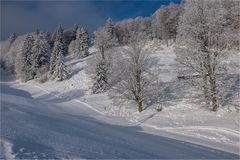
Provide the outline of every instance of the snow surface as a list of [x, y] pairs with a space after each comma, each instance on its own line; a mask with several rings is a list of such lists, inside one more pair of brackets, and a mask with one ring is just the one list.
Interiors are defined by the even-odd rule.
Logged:
[[38, 88], [27, 85], [20, 84], [14, 81], [10, 82], [1, 82], [2, 93], [1, 91], [1, 145], [3, 146], [1, 150], [1, 158], [14, 159], [14, 158], [29, 159], [33, 159], [46, 158], [50, 159], [61, 158], [69, 159], [78, 158], [165, 158], [225, 158], [240, 158], [235, 154], [215, 149], [162, 136], [154, 129], [132, 124], [120, 119], [114, 119], [101, 114], [91, 109], [83, 103], [79, 103], [73, 100], [66, 100], [59, 98], [49, 100], [44, 98], [52, 96], [50, 94], [43, 91]]
[[[235, 111], [230, 111], [224, 108], [216, 112], [212, 112], [201, 105], [201, 103], [195, 100], [191, 93], [195, 91], [183, 84], [176, 83], [177, 67], [175, 60], [176, 56], [172, 46], [168, 47], [164, 46], [159, 48], [154, 44], [150, 44], [146, 47], [151, 51], [151, 56], [158, 58], [161, 69], [161, 80], [166, 83], [167, 99], [158, 105], [163, 106], [163, 111], [157, 112], [155, 106], [151, 106], [141, 113], [137, 112], [133, 104], [127, 103], [121, 106], [116, 106], [110, 98], [105, 94], [91, 94], [90, 88], [92, 83], [89, 77], [86, 73], [86, 61], [89, 57], [83, 59], [75, 60], [70, 57], [66, 58], [67, 63], [72, 69], [71, 77], [67, 80], [60, 82], [49, 81], [42, 84], [35, 81], [30, 81], [26, 83], [21, 83], [5, 73], [1, 73], [1, 157], [10, 159], [19, 158], [30, 159], [45, 158], [146, 158], [189, 158], [228, 159], [230, 158], [239, 159], [239, 146], [240, 142], [239, 129], [239, 113]], [[93, 48], [89, 48], [91, 53], [97, 51]]]

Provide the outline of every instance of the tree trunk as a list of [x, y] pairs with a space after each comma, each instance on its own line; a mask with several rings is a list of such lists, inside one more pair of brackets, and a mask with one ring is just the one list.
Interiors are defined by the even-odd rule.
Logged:
[[138, 102], [138, 111], [141, 112], [142, 112], [143, 108], [142, 107], [142, 102]]
[[218, 107], [219, 107], [217, 99], [217, 92], [216, 79], [212, 77], [210, 77], [209, 82], [210, 80], [211, 89], [211, 93], [212, 97], [211, 102], [212, 100], [212, 107], [213, 111], [217, 111]]
[[204, 82], [203, 86], [204, 98], [205, 102], [208, 107], [210, 107], [210, 102], [208, 94], [207, 80], [207, 76], [204, 76], [203, 78]]

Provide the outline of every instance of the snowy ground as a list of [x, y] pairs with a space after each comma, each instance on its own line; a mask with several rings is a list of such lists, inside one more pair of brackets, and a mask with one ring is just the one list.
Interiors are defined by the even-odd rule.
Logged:
[[160, 132], [153, 128], [149, 128], [144, 126], [134, 125], [120, 118], [116, 119], [101, 114], [90, 108], [84, 103], [73, 100], [66, 100], [54, 97], [50, 101], [47, 97], [51, 97], [51, 95], [38, 88], [12, 81], [12, 82], [2, 80], [1, 83], [1, 158], [12, 159], [17, 159], [62, 158], [138, 158], [204, 158], [219, 159], [240, 158], [237, 154], [221, 151], [212, 147], [208, 147], [176, 139], [177, 137], [172, 134], [172, 138], [167, 138], [170, 134], [164, 131]]
[[[1, 87], [1, 148], [2, 157], [16, 158], [131, 158], [235, 158], [239, 158], [239, 113], [234, 110], [232, 111], [224, 108], [215, 113], [201, 106], [201, 103], [195, 100], [192, 96], [192, 91], [187, 85], [175, 83], [177, 72], [177, 67], [174, 59], [175, 55], [172, 47], [164, 47], [160, 49], [156, 47], [151, 50], [151, 55], [159, 59], [159, 64], [161, 67], [162, 82], [166, 82], [166, 89], [171, 99], [168, 99], [159, 105], [164, 107], [163, 111], [157, 112], [154, 107], [149, 107], [141, 113], [138, 113], [132, 104], [126, 104], [122, 106], [117, 106], [110, 100], [106, 94], [92, 95], [90, 92], [91, 80], [85, 72], [86, 68], [86, 58], [81, 60], [68, 60], [67, 64], [72, 67], [72, 74], [70, 79], [62, 82], [56, 82], [50, 81], [43, 84], [32, 81], [25, 84], [13, 80], [9, 80], [9, 76], [2, 74]], [[93, 47], [90, 52], [94, 52]]]

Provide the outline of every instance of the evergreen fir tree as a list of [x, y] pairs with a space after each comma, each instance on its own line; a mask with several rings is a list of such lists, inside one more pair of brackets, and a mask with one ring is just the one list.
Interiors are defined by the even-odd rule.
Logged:
[[111, 18], [108, 18], [106, 22], [105, 28], [108, 36], [110, 40], [111, 39], [114, 37], [114, 26]]
[[69, 47], [73, 47], [69, 50], [72, 50], [73, 54], [76, 58], [81, 58], [85, 57], [89, 55], [88, 49], [89, 45], [89, 39], [87, 30], [84, 28], [80, 27], [77, 29], [76, 40], [71, 42], [71, 46]]
[[60, 52], [58, 55], [57, 53], [56, 68], [56, 69], [53, 74], [53, 77], [59, 81], [60, 81], [64, 80], [68, 78], [68, 70], [66, 65], [64, 64], [63, 60], [63, 56]]
[[37, 34], [39, 35], [37, 36], [32, 49], [33, 57], [33, 64], [32, 68], [34, 73], [36, 74], [37, 70], [43, 66], [47, 65], [47, 66], [49, 65], [50, 51], [50, 45], [47, 38], [47, 34], [41, 32], [41, 33]]
[[58, 28], [54, 42], [59, 41], [63, 44], [63, 55], [67, 55], [67, 52], [68, 54], [67, 48], [64, 37], [64, 30], [60, 25], [59, 28]]
[[77, 31], [79, 27], [79, 26], [75, 24], [73, 27], [72, 31], [73, 35], [73, 39], [71, 40], [76, 40], [76, 37]]
[[32, 66], [33, 58], [32, 48], [34, 43], [34, 39], [32, 35], [27, 35], [25, 40], [23, 46], [21, 54], [20, 64], [19, 68], [20, 66], [20, 77], [23, 82], [25, 82], [34, 78], [34, 74], [32, 70]]
[[61, 81], [62, 80], [66, 79], [68, 74], [67, 69], [67, 68], [64, 64], [63, 60], [64, 46], [63, 48], [64, 44], [59, 40], [55, 42], [54, 45], [51, 57], [50, 64], [50, 70], [49, 72], [52, 79], [56, 79]]
[[96, 68], [96, 76], [94, 78], [94, 83], [92, 89], [93, 93], [101, 93], [107, 90], [108, 88], [108, 66], [105, 60], [103, 59], [99, 61]]
[[89, 55], [89, 50], [88, 52], [89, 46], [89, 39], [87, 30], [85, 28], [81, 28], [81, 34], [80, 41], [81, 49], [80, 53], [81, 51], [80, 55], [83, 57], [85, 57]]

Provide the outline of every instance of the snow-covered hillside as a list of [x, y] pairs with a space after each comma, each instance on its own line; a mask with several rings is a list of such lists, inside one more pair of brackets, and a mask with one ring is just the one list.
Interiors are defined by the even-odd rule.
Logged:
[[[115, 104], [108, 96], [107, 93], [101, 94], [92, 94], [90, 89], [92, 84], [91, 80], [86, 71], [86, 61], [93, 56], [82, 59], [75, 60], [70, 57], [65, 58], [67, 65], [71, 67], [72, 71], [71, 77], [67, 80], [59, 82], [49, 81], [45, 83], [41, 83], [34, 81], [30, 81], [25, 84], [19, 82], [11, 83], [12, 87], [21, 89], [28, 91], [32, 96], [43, 104], [37, 104], [37, 111], [39, 109], [45, 113], [52, 112], [50, 116], [56, 112], [69, 112], [72, 114], [80, 114], [85, 116], [89, 116], [84, 110], [91, 110], [90, 115], [94, 112], [94, 118], [99, 117], [96, 115], [101, 115], [101, 119], [104, 118], [108, 123], [112, 123], [113, 120], [118, 123], [124, 122], [123, 126], [128, 125], [133, 126], [137, 126], [148, 132], [151, 130], [151, 134], [159, 135], [206, 146], [237, 154], [239, 153], [239, 113], [233, 106], [224, 106], [217, 112], [212, 112], [202, 106], [200, 100], [196, 98], [199, 94], [195, 89], [184, 83], [176, 80], [178, 69], [177, 63], [175, 61], [175, 55], [173, 46], [168, 47], [155, 44], [151, 42], [146, 47], [150, 55], [159, 61], [157, 66], [160, 66], [160, 78], [163, 84], [165, 94], [158, 106], [154, 105], [147, 108], [140, 114], [132, 103], [126, 103], [120, 106]], [[160, 106], [164, 108], [161, 112], [157, 112], [156, 108]], [[35, 102], [30, 97], [30, 105], [28, 106], [34, 106]], [[90, 47], [90, 51], [94, 56], [95, 49]], [[10, 97], [3, 94], [5, 99], [8, 100]], [[50, 107], [57, 104], [58, 108]], [[5, 145], [10, 146], [7, 140]], [[29, 101], [24, 99], [24, 104]], [[65, 118], [72, 121], [70, 117]], [[239, 101], [233, 101], [237, 104]], [[99, 156], [105, 158], [108, 156]], [[10, 89], [3, 89], [7, 91]], [[137, 157], [132, 154], [135, 158]]]

